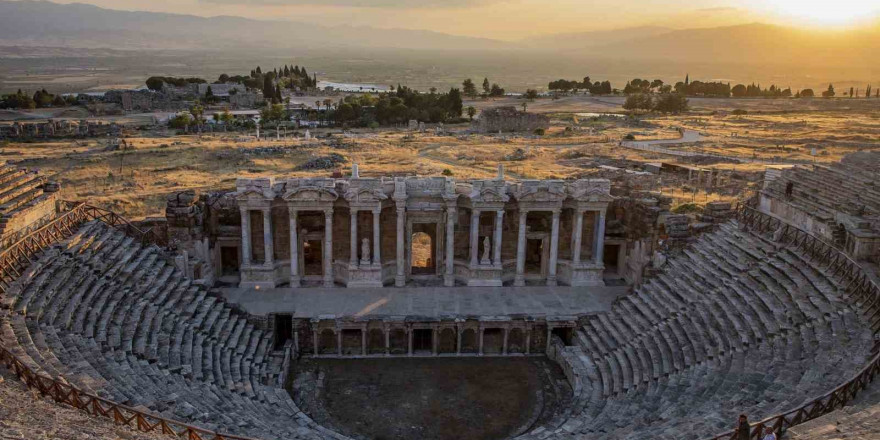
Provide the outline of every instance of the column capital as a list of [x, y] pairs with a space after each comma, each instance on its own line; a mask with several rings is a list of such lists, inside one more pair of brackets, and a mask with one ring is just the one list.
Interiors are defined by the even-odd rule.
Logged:
[[502, 209], [496, 211], [496, 217], [501, 218], [504, 214], [504, 210]]
[[551, 210], [552, 214], [552, 215], [554, 218], [558, 218], [559, 217], [561, 213], [561, 209], [559, 208], [555, 208]]
[[334, 209], [332, 208], [326, 208], [322, 210], [324, 211], [325, 216], [330, 216], [334, 213]]
[[375, 215], [380, 215], [381, 213], [381, 207], [375, 207], [377, 208], [374, 208], [370, 211]]
[[397, 206], [396, 209], [396, 211], [398, 215], [403, 214], [407, 211], [406, 210], [405, 206]]

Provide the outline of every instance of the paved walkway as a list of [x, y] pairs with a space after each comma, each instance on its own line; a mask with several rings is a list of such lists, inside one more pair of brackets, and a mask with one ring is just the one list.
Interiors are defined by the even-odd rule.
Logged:
[[530, 286], [526, 287], [425, 287], [348, 289], [344, 288], [260, 289], [220, 288], [220, 293], [230, 303], [239, 305], [250, 314], [261, 315], [272, 313], [292, 313], [295, 318], [311, 318], [320, 316], [349, 317], [414, 316], [421, 317], [523, 315], [535, 316], [582, 315], [610, 310], [611, 303], [618, 297], [626, 294], [627, 287], [561, 287]]

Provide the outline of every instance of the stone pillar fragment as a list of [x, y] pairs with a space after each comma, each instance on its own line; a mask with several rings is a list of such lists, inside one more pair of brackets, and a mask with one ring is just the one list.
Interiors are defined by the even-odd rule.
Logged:
[[334, 287], [333, 266], [332, 258], [333, 254], [332, 251], [333, 219], [333, 209], [329, 208], [324, 210], [325, 218], [325, 225], [323, 261], [324, 265], [324, 287]]
[[397, 232], [397, 244], [396, 248], [397, 252], [396, 259], [397, 272], [395, 280], [395, 285], [398, 287], [404, 287], [406, 282], [405, 267], [405, 238], [404, 234], [405, 222], [405, 208], [401, 206], [398, 206], [397, 211], [397, 222], [396, 226]]
[[358, 266], [358, 255], [357, 248], [358, 244], [357, 213], [357, 209], [351, 207], [350, 214], [350, 257], [349, 264], [352, 266]]
[[372, 259], [373, 265], [380, 266], [381, 268], [381, 258], [380, 251], [381, 253], [380, 240], [381, 235], [380, 232], [380, 225], [381, 209], [377, 208], [372, 211], [373, 221], [373, 252]]
[[594, 242], [594, 263], [598, 266], [603, 265], [604, 242], [605, 234], [605, 210], [596, 211], [596, 220]]
[[274, 263], [273, 259], [274, 257], [274, 253], [271, 209], [265, 207], [262, 211], [263, 223], [264, 256], [264, 265], [268, 267], [272, 267]]
[[552, 225], [551, 236], [549, 270], [548, 268], [547, 285], [549, 286], [553, 286], [557, 285], [557, 269], [559, 241], [559, 233], [560, 211], [555, 209], [552, 213]]
[[503, 225], [503, 220], [504, 210], [502, 209], [496, 212], [495, 227], [493, 241], [493, 263], [495, 267], [502, 268], [501, 253], [502, 229]]
[[528, 211], [522, 210], [519, 214], [518, 236], [517, 247], [516, 273], [514, 283], [515, 286], [525, 286], [525, 281], [524, 273], [525, 267], [525, 258], [526, 236], [526, 222]]
[[478, 265], [479, 261], [478, 251], [479, 233], [480, 211], [475, 209], [471, 213], [470, 236], [470, 264], [472, 267]]
[[574, 212], [574, 219], [573, 223], [574, 225], [572, 249], [572, 263], [576, 266], [580, 264], [581, 258], [582, 235], [584, 210], [576, 209]]
[[290, 287], [300, 287], [298, 241], [298, 211], [294, 209], [289, 209], [289, 216], [290, 242]]
[[454, 227], [456, 216], [456, 209], [453, 207], [447, 207], [446, 240], [446, 247], [444, 286], [451, 287], [455, 285], [454, 276]]
[[242, 236], [241, 239], [242, 266], [249, 266], [251, 263], [251, 234], [249, 210], [244, 207], [240, 207], [241, 217], [241, 232]]

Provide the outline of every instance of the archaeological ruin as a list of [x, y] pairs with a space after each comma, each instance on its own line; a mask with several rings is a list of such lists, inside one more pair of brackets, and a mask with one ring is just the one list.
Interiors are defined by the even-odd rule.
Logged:
[[[438, 359], [469, 360], [455, 371], [468, 371], [489, 358], [502, 369], [504, 359], [539, 359], [547, 364], [520, 364], [514, 380], [536, 386], [507, 391], [541, 401], [499, 425], [475, 407], [468, 415], [444, 414], [505, 432], [492, 438], [542, 439], [734, 439], [733, 422], [740, 413], [749, 414], [751, 440], [768, 428], [812, 439], [809, 428], [832, 416], [839, 428], [877, 426], [875, 377], [880, 371], [877, 337], [880, 327], [877, 228], [877, 156], [858, 154], [830, 167], [814, 165], [768, 170], [760, 193], [735, 205], [713, 201], [697, 214], [674, 214], [662, 193], [616, 189], [607, 179], [523, 180], [507, 178], [501, 168], [496, 179], [455, 179], [448, 177], [363, 177], [355, 164], [348, 178], [239, 178], [234, 189], [169, 194], [165, 217], [133, 222], [82, 201], [55, 200], [53, 214], [0, 251], [0, 361], [29, 386], [59, 402], [140, 430], [194, 439], [340, 439], [369, 437], [360, 422], [395, 423], [375, 413], [332, 414], [346, 400], [327, 401], [335, 383], [327, 372], [351, 371], [343, 380], [382, 397], [382, 380], [358, 384], [358, 361], [370, 366], [369, 377], [382, 378], [383, 365], [421, 366]], [[27, 199], [57, 197], [57, 188], [10, 164], [3, 169], [0, 186], [9, 213]], [[450, 427], [407, 424], [405, 433], [447, 431]], [[414, 404], [382, 401], [374, 405], [412, 411]], [[431, 400], [453, 399], [434, 389]]]
[[485, 109], [481, 112], [478, 119], [473, 122], [474, 128], [478, 131], [484, 133], [511, 132], [532, 132], [538, 129], [548, 129], [550, 125], [550, 120], [548, 116], [536, 113], [529, 113], [517, 110], [514, 106], [504, 106]]

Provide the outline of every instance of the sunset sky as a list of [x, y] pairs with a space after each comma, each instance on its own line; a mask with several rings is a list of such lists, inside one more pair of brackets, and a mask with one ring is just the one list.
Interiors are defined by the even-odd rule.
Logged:
[[[677, 28], [711, 27], [756, 22], [772, 23], [824, 29], [834, 29], [877, 24], [880, 17], [880, 0], [689, 0], [685, 9], [680, 0], [620, 0], [612, 2], [605, 0], [149, 0], [78, 0], [78, 2], [114, 9], [180, 13], [205, 16], [228, 15], [262, 19], [302, 21], [331, 25], [343, 24], [393, 28], [423, 29], [455, 34], [509, 40], [515, 40], [540, 34], [591, 31], [646, 25], [656, 25]], [[73, 0], [55, 0], [60, 3], [73, 3]]]

